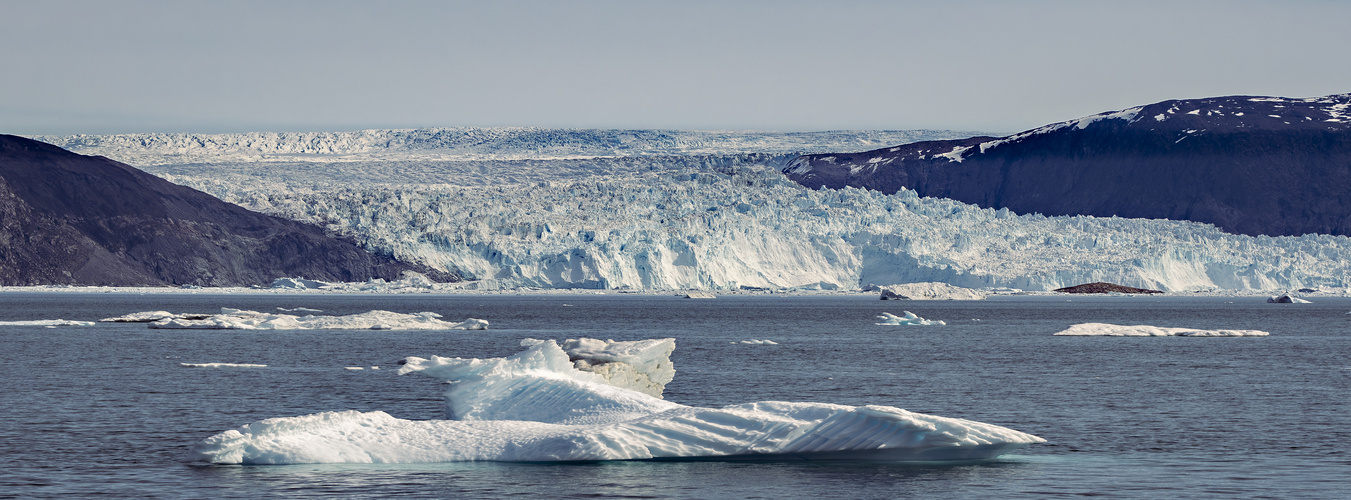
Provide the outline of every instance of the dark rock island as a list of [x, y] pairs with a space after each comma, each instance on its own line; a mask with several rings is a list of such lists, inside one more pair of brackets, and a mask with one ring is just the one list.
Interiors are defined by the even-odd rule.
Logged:
[[329, 281], [365, 281], [372, 278], [398, 279], [403, 271], [417, 271], [439, 281], [458, 281], [458, 276], [368, 252], [353, 241], [334, 236], [319, 227], [253, 212], [190, 188], [174, 184], [121, 163], [102, 157], [82, 156], [48, 144], [10, 135], [0, 135], [0, 285], [62, 284], [128, 286], [151, 285], [244, 286], [266, 284], [279, 277], [297, 277]]
[[1135, 294], [1159, 294], [1163, 293], [1162, 291], [1136, 288], [1105, 282], [1097, 282], [1062, 288], [1053, 290], [1056, 292], [1078, 294], [1101, 294], [1112, 293]]
[[1169, 101], [1059, 123], [1000, 138], [990, 137], [921, 142], [860, 153], [802, 155], [784, 170], [791, 179], [809, 188], [863, 187], [891, 194], [905, 187], [922, 196], [948, 198], [985, 207], [1004, 208], [1020, 213], [1185, 220], [1211, 223], [1232, 234], [1299, 235], [1311, 233], [1351, 236], [1351, 93], [1310, 99], [1239, 96]]

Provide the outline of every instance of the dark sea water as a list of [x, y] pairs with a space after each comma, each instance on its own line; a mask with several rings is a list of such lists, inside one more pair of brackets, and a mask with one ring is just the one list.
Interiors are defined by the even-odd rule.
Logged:
[[[879, 301], [872, 297], [723, 297], [709, 301], [656, 296], [453, 296], [2, 293], [0, 320], [95, 319], [138, 311], [215, 312], [222, 306], [264, 311], [301, 306], [341, 315], [380, 309], [402, 312], [436, 311], [455, 321], [474, 316], [492, 322], [488, 331], [157, 331], [140, 324], [101, 324], [91, 327], [0, 327], [0, 498], [106, 497], [167, 498], [352, 497], [535, 498], [1030, 498], [1096, 496], [1121, 498], [1347, 498], [1351, 487], [1351, 299], [1319, 299], [1313, 304], [1266, 304], [1262, 298], [1113, 297], [1000, 297], [974, 302]], [[442, 387], [426, 377], [399, 377], [394, 362], [405, 356], [501, 357], [517, 352], [524, 338], [676, 339], [676, 376], [665, 398], [688, 405], [711, 406], [766, 400], [890, 405], [919, 412], [993, 423], [1036, 434], [1049, 441], [988, 462], [945, 465], [837, 462], [607, 462], [572, 464], [457, 463], [414, 465], [217, 466], [184, 462], [188, 446], [210, 435], [258, 420], [337, 410], [381, 410], [406, 419], [443, 419]], [[1081, 321], [1270, 331], [1264, 338], [1133, 338], [1055, 337], [1051, 334]], [[906, 309], [948, 326], [876, 326], [875, 315]], [[268, 368], [182, 368], [182, 363], [265, 363]], [[733, 344], [745, 339], [771, 339], [779, 345]], [[344, 370], [349, 366], [380, 366], [383, 370]]]

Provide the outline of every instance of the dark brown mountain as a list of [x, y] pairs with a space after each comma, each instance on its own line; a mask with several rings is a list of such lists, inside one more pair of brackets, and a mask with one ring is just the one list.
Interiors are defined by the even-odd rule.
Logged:
[[193, 189], [174, 184], [121, 163], [102, 157], [81, 156], [51, 145], [11, 135], [0, 135], [0, 285], [68, 284], [133, 286], [150, 285], [245, 286], [267, 284], [278, 277], [298, 277], [329, 281], [363, 281], [373, 278], [396, 279], [406, 270], [418, 271], [438, 281], [457, 281], [458, 276], [368, 252], [354, 242], [327, 234], [322, 228], [253, 212]]
[[784, 172], [795, 181], [809, 188], [863, 187], [890, 193], [906, 188], [922, 196], [948, 198], [985, 207], [1049, 215], [1083, 215], [1200, 221], [1213, 224], [1230, 233], [1253, 235], [1299, 235], [1311, 233], [1351, 236], [1351, 93], [1311, 99], [1240, 96], [1168, 101], [1054, 124], [1002, 138], [981, 137], [959, 140], [921, 142], [860, 153], [805, 155], [794, 160]]

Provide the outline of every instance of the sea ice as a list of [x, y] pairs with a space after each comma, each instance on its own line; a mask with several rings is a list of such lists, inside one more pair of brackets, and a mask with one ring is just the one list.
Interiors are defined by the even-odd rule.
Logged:
[[880, 300], [984, 300], [986, 295], [978, 291], [941, 282], [926, 282], [873, 287], [880, 290]]
[[777, 345], [778, 343], [774, 341], [765, 339], [749, 339], [747, 340], [743, 340], [739, 342], [740, 344], [761, 345]]
[[[417, 373], [450, 383], [446, 396], [449, 413], [457, 420], [415, 421], [395, 418], [384, 412], [332, 412], [260, 421], [207, 438], [193, 446], [189, 455], [194, 460], [227, 464], [366, 463], [407, 463], [486, 460], [499, 461], [570, 461], [703, 458], [788, 460], [849, 459], [912, 461], [987, 459], [1044, 439], [992, 424], [920, 414], [892, 407], [766, 401], [715, 408], [690, 407], [610, 384], [602, 375], [577, 369], [568, 352], [554, 341], [527, 341], [528, 349], [505, 359], [407, 358], [399, 374]], [[629, 353], [642, 364], [656, 344], [664, 347], [669, 339], [643, 344], [580, 339], [591, 353]]]
[[64, 326], [93, 326], [96, 322], [89, 321], [85, 321], [58, 319], [52, 320], [28, 320], [6, 321], [0, 321], [0, 326], [45, 326], [49, 327]]
[[168, 319], [191, 319], [196, 320], [203, 319], [213, 316], [210, 314], [202, 314], [182, 313], [178, 314], [165, 311], [147, 311], [143, 312], [132, 313], [116, 317], [104, 318], [98, 321], [105, 322], [133, 322], [148, 323]]
[[1130, 326], [1101, 323], [1082, 323], [1073, 325], [1069, 328], [1053, 335], [1060, 336], [1176, 336], [1199, 337], [1226, 337], [1269, 336], [1268, 332], [1256, 330], [1207, 330], [1184, 328], [1159, 327], [1147, 325], [1134, 325]]
[[919, 325], [923, 326], [936, 325], [947, 325], [943, 320], [929, 320], [918, 316], [909, 311], [903, 311], [904, 316], [897, 316], [890, 313], [884, 312], [876, 318], [883, 320], [883, 322], [875, 323], [877, 325]]
[[250, 330], [339, 329], [408, 330], [484, 330], [489, 326], [486, 320], [470, 318], [459, 324], [438, 319], [442, 315], [431, 312], [408, 314], [377, 310], [345, 316], [329, 316], [274, 314], [228, 308], [222, 308], [221, 313], [200, 319], [167, 318], [150, 323], [150, 328], [173, 329], [246, 329]]
[[231, 363], [180, 363], [180, 366], [188, 368], [261, 368], [268, 366], [264, 364], [253, 364]]

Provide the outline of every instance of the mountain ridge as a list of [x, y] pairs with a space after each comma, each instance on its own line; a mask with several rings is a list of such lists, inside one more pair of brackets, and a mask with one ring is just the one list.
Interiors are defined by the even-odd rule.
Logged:
[[318, 227], [253, 212], [184, 186], [180, 186], [105, 157], [79, 155], [46, 143], [9, 135], [0, 135], [0, 285], [72, 284], [91, 285], [183, 285], [238, 286], [267, 284], [274, 278], [293, 276], [339, 281], [364, 281], [371, 278], [397, 279], [403, 271], [423, 272], [441, 280], [458, 280], [455, 272], [442, 272], [369, 253], [348, 240], [333, 237]]
[[803, 155], [791, 161], [784, 171], [792, 180], [812, 189], [852, 186], [892, 193], [904, 187], [924, 196], [948, 198], [984, 207], [1050, 215], [1084, 215], [1197, 221], [1211, 223], [1230, 233], [1253, 235], [1351, 234], [1351, 93], [1304, 99], [1252, 96], [1238, 96], [1166, 101], [1057, 123], [1000, 138], [982, 136], [956, 140], [920, 142], [855, 153]]

